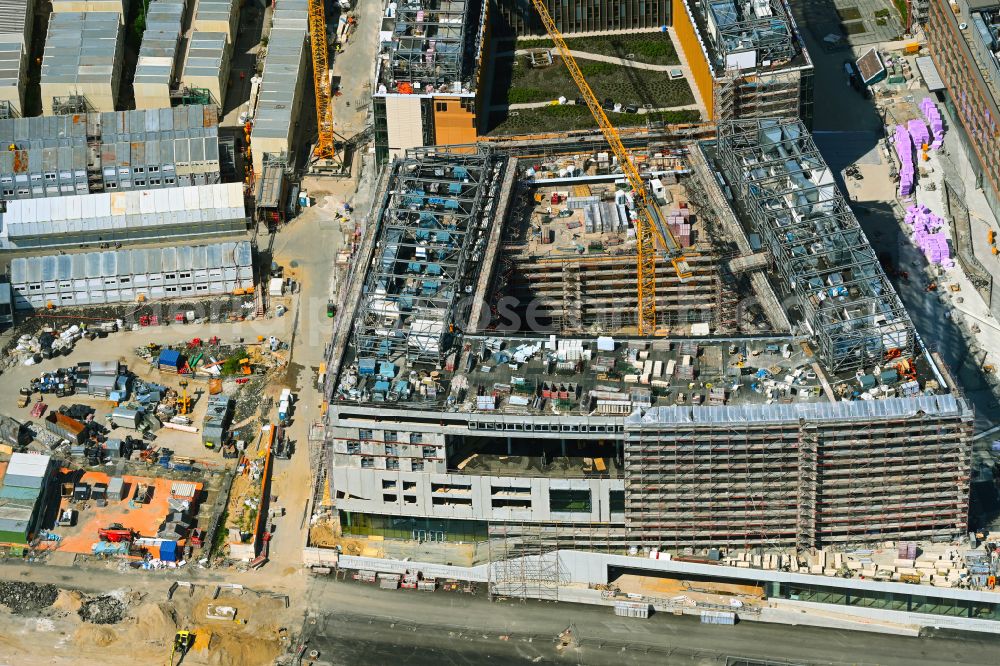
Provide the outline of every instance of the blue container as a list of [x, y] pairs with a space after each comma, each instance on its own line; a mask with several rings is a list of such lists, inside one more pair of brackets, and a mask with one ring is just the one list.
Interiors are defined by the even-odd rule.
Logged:
[[160, 546], [160, 559], [164, 561], [177, 561], [177, 543], [174, 541], [163, 541]]
[[180, 360], [181, 356], [179, 351], [170, 349], [165, 349], [160, 352], [158, 360], [158, 365], [162, 367], [164, 366], [177, 370], [180, 366]]

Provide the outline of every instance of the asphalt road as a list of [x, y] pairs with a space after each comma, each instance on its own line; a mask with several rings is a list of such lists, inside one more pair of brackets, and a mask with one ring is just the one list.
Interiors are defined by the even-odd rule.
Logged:
[[[919, 664], [995, 664], [1000, 637], [973, 635], [916, 638], [796, 626], [743, 622], [735, 626], [705, 625], [690, 616], [655, 615], [647, 620], [614, 617], [609, 608], [539, 602], [489, 602], [485, 597], [446, 592], [424, 593], [406, 590], [384, 591], [368, 585], [324, 579], [315, 581], [308, 596], [309, 614], [303, 634], [309, 649], [319, 650], [321, 661], [336, 664], [437, 664], [578, 663], [591, 665], [700, 664], [724, 664], [727, 656], [762, 658], [802, 664], [868, 664], [912, 666]], [[558, 649], [558, 635], [572, 625], [576, 643], [564, 649]]]

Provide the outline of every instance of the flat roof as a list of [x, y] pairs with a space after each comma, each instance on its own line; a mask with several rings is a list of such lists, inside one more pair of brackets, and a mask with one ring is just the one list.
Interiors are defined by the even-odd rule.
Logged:
[[926, 86], [931, 93], [945, 89], [945, 85], [935, 64], [930, 56], [922, 56], [915, 59], [916, 65], [923, 79]]

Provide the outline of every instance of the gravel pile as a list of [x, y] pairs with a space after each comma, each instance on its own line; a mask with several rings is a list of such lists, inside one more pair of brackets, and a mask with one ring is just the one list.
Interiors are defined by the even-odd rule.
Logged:
[[39, 584], [27, 582], [12, 582], [0, 581], [0, 603], [8, 608], [15, 614], [24, 614], [50, 607], [55, 602], [58, 595], [58, 588], [50, 584]]
[[126, 605], [124, 601], [115, 595], [104, 595], [89, 600], [84, 603], [78, 612], [83, 621], [94, 624], [114, 624], [119, 622], [125, 617]]

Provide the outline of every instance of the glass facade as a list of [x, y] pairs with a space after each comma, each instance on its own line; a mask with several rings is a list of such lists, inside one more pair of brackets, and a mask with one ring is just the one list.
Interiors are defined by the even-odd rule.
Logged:
[[339, 511], [342, 532], [346, 535], [366, 536], [372, 535], [395, 539], [429, 541], [470, 542], [486, 541], [487, 537], [487, 523], [482, 521], [443, 519], [434, 519], [419, 517], [404, 517]]
[[775, 598], [860, 607], [868, 607], [877, 609], [989, 620], [1000, 620], [1000, 604], [964, 600], [946, 599], [916, 592], [925, 589], [929, 592], [934, 588], [915, 587], [915, 593], [901, 593], [870, 590], [845, 589], [820, 585], [777, 582], [768, 582], [765, 586], [766, 595], [770, 598]]

